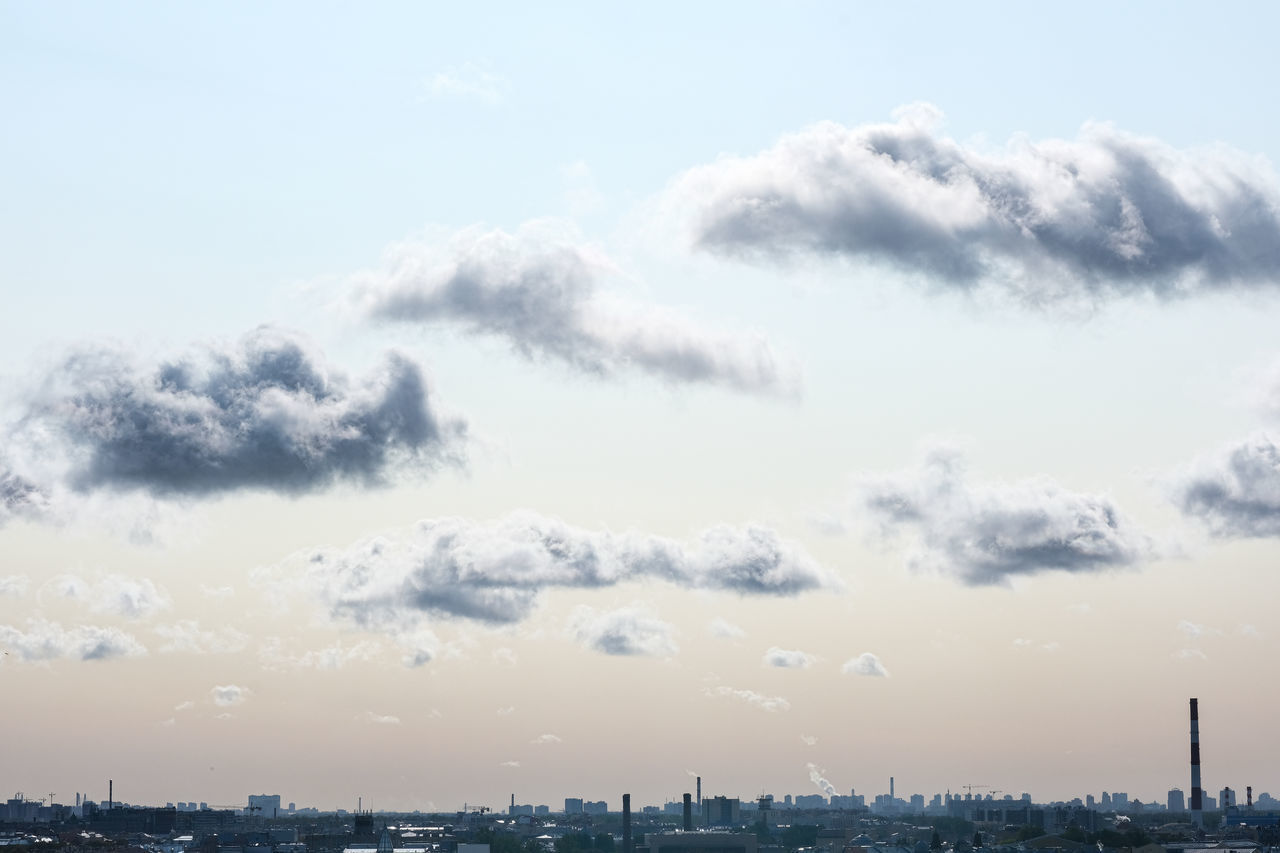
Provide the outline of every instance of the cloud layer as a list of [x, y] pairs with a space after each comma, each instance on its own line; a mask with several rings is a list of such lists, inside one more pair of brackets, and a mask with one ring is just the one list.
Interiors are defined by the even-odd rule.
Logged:
[[490, 523], [457, 518], [425, 519], [403, 536], [366, 539], [344, 549], [320, 549], [301, 553], [286, 565], [269, 572], [267, 582], [302, 588], [316, 596], [333, 618], [392, 633], [414, 628], [423, 617], [471, 619], [494, 625], [518, 623], [530, 615], [542, 590], [554, 588], [600, 589], [639, 579], [661, 580], [687, 588], [733, 592], [744, 595], [789, 597], [806, 591], [841, 589], [840, 580], [810, 557], [799, 545], [783, 540], [768, 528], [717, 526], [704, 531], [691, 546], [661, 537], [632, 532], [619, 534], [581, 529], [534, 513], [520, 512]]
[[455, 236], [448, 248], [418, 243], [397, 246], [382, 270], [358, 277], [356, 292], [362, 314], [379, 322], [452, 323], [471, 333], [503, 338], [521, 356], [536, 360], [557, 361], [589, 374], [610, 375], [625, 369], [640, 370], [672, 382], [718, 384], [744, 391], [792, 395], [798, 388], [798, 370], [779, 359], [763, 335], [709, 329], [668, 308], [619, 300], [602, 289], [604, 282], [619, 275], [611, 262], [598, 251], [541, 224], [530, 224], [512, 234], [502, 231], [467, 231]]
[[909, 558], [911, 567], [947, 573], [970, 585], [1005, 584], [1016, 575], [1029, 575], [1052, 570], [1086, 573], [1135, 566], [1155, 553], [1149, 539], [1104, 496], [1071, 492], [1044, 478], [1007, 484], [977, 485], [968, 482], [958, 453], [941, 447], [928, 453], [920, 469], [888, 477], [863, 479], [859, 495], [861, 506], [889, 535], [905, 527], [917, 531], [920, 549]]
[[[121, 349], [86, 348], [73, 353], [47, 372], [27, 402], [27, 412], [8, 437], [29, 466], [52, 474], [45, 460], [53, 458], [63, 461], [52, 488], [64, 483], [80, 493], [103, 489], [140, 491], [156, 496], [205, 496], [252, 488], [295, 494], [316, 490], [340, 480], [366, 485], [380, 484], [399, 468], [421, 469], [455, 457], [463, 425], [441, 419], [430, 405], [422, 369], [402, 355], [389, 352], [382, 367], [356, 384], [331, 365], [300, 336], [261, 327], [231, 346], [199, 348], [173, 360], [150, 364]], [[17, 514], [41, 493], [32, 481], [10, 471], [0, 482], [6, 513]]]
[[941, 112], [928, 104], [899, 109], [893, 122], [849, 127], [827, 121], [786, 137], [772, 148], [752, 157], [726, 158], [690, 171], [674, 185], [675, 203], [693, 211], [694, 245], [725, 255], [778, 258], [803, 253], [882, 262], [916, 273], [943, 287], [965, 289], [992, 282], [1031, 306], [1070, 301], [1096, 302], [1105, 296], [1144, 293], [1167, 297], [1239, 286], [1274, 286], [1280, 262], [1280, 179], [1265, 160], [1221, 147], [1184, 151], [1095, 122], [1086, 125], [1076, 140], [1015, 138], [999, 151], [968, 146], [940, 134]]

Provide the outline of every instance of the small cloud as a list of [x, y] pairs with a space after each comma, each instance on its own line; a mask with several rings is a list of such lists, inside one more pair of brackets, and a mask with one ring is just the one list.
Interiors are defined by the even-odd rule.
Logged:
[[746, 632], [738, 626], [722, 618], [717, 617], [710, 622], [707, 627], [708, 633], [715, 637], [726, 639], [741, 639], [745, 638]]
[[1258, 628], [1251, 624], [1241, 624], [1238, 629], [1238, 633], [1244, 636], [1255, 638], [1260, 638], [1261, 634]]
[[847, 675], [851, 674], [861, 676], [882, 677], [889, 678], [889, 673], [875, 654], [864, 652], [859, 657], [851, 659], [845, 662], [842, 668], [842, 672]]
[[1181, 620], [1177, 626], [1177, 630], [1184, 634], [1189, 638], [1194, 640], [1199, 639], [1204, 636], [1217, 635], [1221, 635], [1222, 631], [1219, 629], [1192, 622], [1188, 620]]
[[533, 744], [555, 744], [563, 742], [561, 738], [553, 734], [542, 734], [535, 738], [530, 742]]
[[1033, 641], [1029, 639], [1020, 637], [1013, 640], [1013, 645], [1019, 647], [1028, 647], [1033, 644]]
[[172, 727], [176, 726], [176, 718], [171, 717], [167, 719], [160, 722], [161, 727]]
[[507, 716], [513, 714], [516, 710], [516, 706], [506, 706], [497, 710], [497, 714], [500, 716]]
[[0, 625], [0, 645], [9, 652], [14, 659], [26, 662], [39, 662], [65, 658], [86, 661], [101, 661], [115, 658], [144, 656], [148, 651], [134, 636], [112, 627], [84, 625], [65, 630], [59, 623], [29, 618], [25, 631], [13, 625]]
[[594, 650], [613, 656], [641, 656], [670, 657], [680, 651], [673, 638], [674, 626], [657, 618], [647, 606], [637, 603], [610, 611], [599, 611], [584, 605], [576, 608], [569, 622], [568, 633], [578, 642]]
[[781, 668], [802, 669], [807, 668], [813, 664], [815, 660], [813, 656], [798, 650], [787, 650], [775, 646], [767, 650], [763, 657], [763, 665], [773, 667]]
[[737, 689], [726, 686], [721, 686], [714, 689], [704, 688], [704, 695], [713, 697], [717, 696], [731, 698], [745, 703], [770, 713], [790, 710], [790, 702], [783, 697], [777, 696], [767, 696], [748, 689]]
[[1051, 641], [1041, 645], [1041, 649], [1048, 652], [1054, 652], [1061, 648], [1061, 644], [1056, 641]]
[[91, 582], [72, 574], [65, 574], [50, 580], [43, 590], [60, 597], [78, 601], [94, 613], [117, 615], [132, 621], [147, 618], [171, 606], [172, 602], [167, 592], [146, 578], [131, 578], [117, 574], [106, 574]]
[[214, 654], [239, 652], [247, 646], [249, 639], [248, 635], [230, 626], [213, 630], [202, 630], [197, 620], [182, 620], [171, 625], [158, 625], [152, 630], [167, 641], [159, 648], [163, 653], [179, 652], [194, 654]]
[[1174, 658], [1181, 661], [1202, 660], [1207, 660], [1206, 654], [1199, 649], [1193, 648], [1184, 648], [1174, 654]]
[[361, 714], [357, 715], [355, 720], [378, 725], [400, 725], [401, 721], [399, 717], [391, 715], [383, 715], [377, 714], [371, 711], [366, 711]]
[[174, 712], [179, 712], [191, 709], [195, 707], [195, 703], [189, 699], [180, 703], [174, 707]]
[[9, 597], [20, 598], [24, 596], [30, 583], [30, 578], [25, 575], [10, 575], [8, 576], [0, 576], [0, 597]]
[[234, 715], [229, 712], [223, 712], [216, 715], [216, 719], [222, 719], [224, 720], [229, 719], [233, 719]]
[[800, 737], [801, 741], [807, 746], [811, 747], [816, 745], [818, 741], [817, 737], [803, 734], [801, 734]]
[[220, 707], [228, 707], [242, 704], [251, 695], [251, 691], [247, 688], [235, 685], [214, 686], [210, 691], [214, 704]]
[[514, 666], [518, 664], [518, 658], [516, 654], [512, 649], [505, 647], [501, 647], [492, 652], [491, 657], [494, 662]]
[[518, 761], [514, 760], [502, 761], [499, 766], [506, 767], [515, 768], [519, 768], [522, 764]]
[[234, 586], [211, 587], [201, 583], [199, 588], [202, 595], [209, 598], [220, 599], [232, 597], [235, 593]]
[[435, 73], [425, 81], [424, 87], [427, 95], [435, 99], [473, 100], [495, 105], [503, 100], [510, 86], [509, 82], [506, 78], [472, 62], [466, 62], [459, 66], [451, 66]]
[[1066, 607], [1066, 611], [1081, 615], [1092, 615], [1094, 611], [1093, 607], [1087, 603], [1081, 602]]

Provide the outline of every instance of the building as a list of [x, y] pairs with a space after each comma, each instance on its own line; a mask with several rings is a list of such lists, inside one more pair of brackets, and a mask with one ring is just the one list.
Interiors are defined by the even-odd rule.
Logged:
[[272, 795], [261, 794], [257, 795], [248, 795], [246, 813], [252, 816], [259, 816], [273, 818], [277, 817], [281, 811], [281, 795]]
[[1185, 799], [1183, 791], [1175, 787], [1169, 791], [1167, 795], [1167, 810], [1170, 812], [1181, 812], [1185, 811]]
[[580, 798], [566, 798], [564, 802], [564, 813], [567, 815], [575, 815], [584, 813], [584, 801]]
[[749, 833], [706, 832], [670, 832], [668, 833], [647, 833], [643, 844], [636, 847], [637, 853], [758, 853], [758, 841], [756, 835]]
[[702, 804], [703, 822], [705, 826], [737, 826], [741, 821], [741, 808], [739, 799], [716, 796], [717, 797], [704, 799]]

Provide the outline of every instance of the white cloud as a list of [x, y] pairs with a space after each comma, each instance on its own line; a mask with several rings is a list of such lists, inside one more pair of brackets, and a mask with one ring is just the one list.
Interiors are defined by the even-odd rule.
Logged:
[[357, 721], [365, 722], [377, 725], [401, 725], [401, 719], [397, 716], [377, 714], [371, 711], [366, 711], [356, 717]]
[[888, 677], [889, 673], [875, 654], [869, 652], [865, 652], [860, 655], [845, 662], [842, 667], [842, 672], [847, 675], [854, 675], [876, 677]]
[[577, 642], [605, 654], [621, 656], [641, 655], [667, 657], [675, 655], [679, 649], [673, 637], [674, 627], [656, 617], [648, 607], [642, 604], [633, 605], [608, 611], [599, 611], [584, 605], [577, 606], [569, 621], [568, 632]]
[[473, 100], [489, 104], [496, 104], [504, 100], [511, 84], [505, 77], [475, 63], [469, 61], [460, 65], [448, 67], [431, 75], [424, 83], [424, 90], [429, 97], [439, 99]]
[[497, 716], [508, 716], [516, 712], [516, 706], [505, 706], [497, 710]]
[[533, 744], [557, 744], [562, 742], [562, 738], [553, 734], [542, 734], [535, 738], [530, 742]]
[[1175, 659], [1184, 661], [1207, 660], [1207, 656], [1202, 650], [1195, 648], [1183, 648], [1174, 654]]
[[1222, 634], [1220, 630], [1186, 620], [1181, 620], [1177, 625], [1177, 630], [1192, 639], [1198, 639], [1206, 635]]
[[179, 712], [191, 709], [195, 707], [195, 703], [189, 699], [180, 703], [174, 707], [174, 712]]
[[745, 638], [746, 632], [738, 626], [722, 618], [718, 617], [710, 622], [707, 627], [708, 633], [715, 637], [736, 640]]
[[153, 628], [154, 632], [167, 641], [159, 648], [161, 652], [178, 652], [194, 654], [217, 654], [241, 652], [248, 644], [249, 636], [236, 628], [228, 626], [219, 629], [207, 630], [201, 629], [197, 620], [181, 620], [171, 625], [158, 625]]
[[1275, 437], [1265, 432], [1259, 432], [1242, 441], [1231, 444], [1215, 452], [1202, 456], [1171, 476], [1170, 489], [1172, 499], [1182, 512], [1203, 522], [1213, 536], [1224, 538], [1280, 538], [1280, 446]]
[[514, 768], [519, 768], [522, 764], [518, 761], [514, 760], [502, 761], [499, 766]]
[[501, 647], [491, 652], [491, 657], [494, 662], [505, 664], [511, 666], [517, 665], [518, 661], [518, 657], [514, 651], [507, 647]]
[[58, 623], [37, 618], [27, 620], [26, 631], [11, 625], [0, 625], [0, 644], [20, 661], [29, 662], [69, 659], [93, 661], [146, 655], [147, 649], [132, 635], [112, 627], [81, 625], [66, 630]]
[[800, 739], [805, 745], [811, 747], [816, 745], [818, 741], [817, 737], [803, 734], [801, 734]]
[[167, 592], [148, 578], [132, 578], [117, 574], [105, 574], [90, 582], [74, 574], [63, 574], [49, 581], [42, 589], [58, 596], [77, 601], [94, 613], [116, 615], [131, 620], [139, 620], [149, 618], [170, 607], [173, 603]]
[[239, 705], [246, 701], [252, 692], [247, 688], [235, 685], [220, 685], [213, 687], [210, 691], [214, 704], [220, 707], [229, 707]]
[[860, 504], [879, 525], [887, 536], [904, 527], [918, 531], [920, 549], [909, 558], [910, 567], [944, 572], [970, 585], [1007, 585], [1013, 577], [1055, 570], [1083, 574], [1133, 566], [1155, 555], [1153, 543], [1105, 496], [1069, 492], [1046, 478], [988, 485], [969, 483], [960, 454], [942, 446], [929, 451], [921, 468], [887, 477], [865, 477], [860, 482]]
[[1251, 624], [1246, 623], [1239, 626], [1238, 631], [1241, 635], [1253, 638], [1261, 638], [1261, 633], [1257, 627]]
[[20, 598], [24, 597], [31, 581], [28, 575], [16, 574], [14, 575], [0, 576], [0, 597], [9, 597]]
[[816, 660], [813, 656], [798, 650], [787, 650], [775, 646], [768, 649], [763, 657], [763, 665], [772, 667], [801, 669], [810, 667]]
[[201, 594], [209, 598], [219, 599], [233, 597], [235, 593], [234, 587], [229, 585], [216, 587], [209, 586], [202, 583], [199, 587]]
[[338, 670], [350, 664], [368, 661], [376, 657], [382, 650], [382, 646], [375, 641], [361, 640], [347, 645], [340, 641], [317, 649], [306, 649], [300, 652], [287, 649], [281, 637], [273, 636], [265, 639], [258, 651], [259, 663], [264, 669], [277, 670], [299, 670], [303, 669]]
[[799, 369], [778, 357], [761, 333], [712, 329], [666, 307], [630, 301], [605, 288], [606, 282], [623, 277], [610, 259], [566, 226], [544, 221], [527, 224], [515, 233], [474, 229], [456, 234], [448, 247], [426, 242], [405, 242], [388, 253], [383, 269], [358, 274], [352, 293], [360, 313], [372, 321], [422, 324], [447, 323], [474, 334], [504, 339], [518, 355], [533, 360], [558, 362], [590, 375], [606, 376], [637, 369], [670, 382], [717, 384], [743, 391], [792, 396], [799, 390]]
[[726, 686], [719, 686], [715, 688], [704, 688], [704, 694], [713, 697], [724, 697], [743, 702], [759, 709], [770, 713], [790, 710], [790, 703], [782, 696], [769, 696], [747, 689], [738, 689]]
[[863, 260], [901, 268], [935, 288], [966, 292], [985, 285], [1037, 310], [1066, 305], [1090, 306], [1111, 297], [1141, 294], [1167, 298], [1239, 287], [1274, 287], [1280, 262], [1280, 180], [1266, 160], [1222, 147], [1184, 150], [1096, 123], [1086, 124], [1077, 140], [1015, 138], [1001, 151], [985, 151], [940, 135], [941, 113], [929, 104], [916, 104], [898, 111], [892, 123], [847, 127], [828, 121], [783, 138], [775, 147], [751, 157], [723, 157], [676, 180], [668, 203], [687, 213], [694, 245], [720, 254], [752, 259], [805, 255]]

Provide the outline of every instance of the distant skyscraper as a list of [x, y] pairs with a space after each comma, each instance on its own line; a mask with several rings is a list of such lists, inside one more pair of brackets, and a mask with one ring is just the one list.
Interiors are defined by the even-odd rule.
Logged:
[[1184, 794], [1181, 789], [1175, 788], [1169, 791], [1167, 797], [1167, 810], [1170, 812], [1181, 812], [1185, 811], [1185, 803]]

